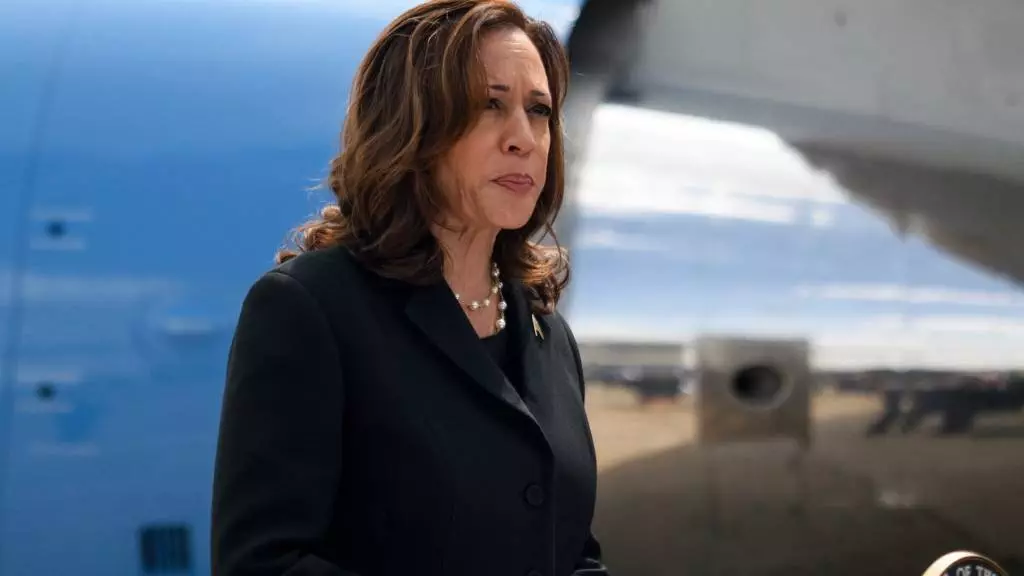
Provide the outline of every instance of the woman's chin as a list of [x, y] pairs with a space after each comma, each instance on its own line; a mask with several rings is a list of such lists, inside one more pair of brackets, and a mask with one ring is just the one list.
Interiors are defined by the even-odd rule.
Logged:
[[504, 230], [517, 230], [524, 227], [529, 221], [532, 215], [532, 211], [520, 214], [514, 213], [507, 213], [498, 218], [495, 218], [492, 222], [495, 227]]

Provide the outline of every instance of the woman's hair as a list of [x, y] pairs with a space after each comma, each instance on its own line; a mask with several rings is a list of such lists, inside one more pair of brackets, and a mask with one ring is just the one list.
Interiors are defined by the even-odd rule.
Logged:
[[[527, 17], [515, 4], [500, 0], [431, 0], [412, 8], [391, 22], [374, 42], [356, 72], [341, 138], [341, 151], [332, 161], [327, 183], [338, 201], [321, 210], [318, 217], [295, 230], [296, 250], [280, 250], [276, 260], [281, 263], [301, 253], [343, 244], [361, 263], [383, 276], [420, 284], [441, 280], [444, 262], [442, 248], [431, 232], [432, 224], [441, 220], [448, 208], [435, 176], [440, 159], [473, 125], [488, 101], [485, 72], [478, 59], [482, 36], [495, 29], [513, 27], [523, 30], [536, 46], [545, 67], [554, 106], [550, 122], [551, 141], [545, 182], [532, 217], [522, 229], [500, 231], [493, 256], [505, 275], [521, 280], [531, 292], [532, 306], [538, 311], [552, 311], [569, 279], [569, 265], [552, 227], [562, 203], [564, 185], [561, 110], [568, 82], [568, 58], [550, 25]], [[541, 232], [555, 240], [552, 248], [532, 241]]]

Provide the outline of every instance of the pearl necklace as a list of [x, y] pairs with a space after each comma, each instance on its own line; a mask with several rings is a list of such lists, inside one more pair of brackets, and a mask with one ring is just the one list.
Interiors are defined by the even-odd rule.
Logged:
[[496, 263], [492, 263], [492, 284], [489, 295], [482, 300], [474, 300], [466, 304], [458, 293], [454, 294], [456, 300], [470, 311], [474, 312], [491, 305], [493, 297], [497, 297], [498, 318], [495, 323], [496, 331], [504, 329], [506, 325], [505, 312], [507, 305], [502, 293], [503, 283], [500, 279], [500, 271]]

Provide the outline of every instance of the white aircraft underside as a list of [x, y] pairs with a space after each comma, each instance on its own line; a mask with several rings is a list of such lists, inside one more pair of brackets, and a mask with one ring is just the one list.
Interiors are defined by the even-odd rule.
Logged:
[[642, 107], [761, 126], [778, 134], [816, 166], [831, 173], [851, 196], [872, 206], [903, 230], [922, 235], [956, 256], [1018, 281], [1024, 280], [1024, 256], [1019, 249], [1024, 233], [1017, 220], [1024, 214], [1024, 34], [1024, 3], [1013, 0], [962, 2], [954, 0], [863, 0], [855, 3], [815, 0], [663, 0], [617, 1], [590, 0], [581, 12], [569, 46], [579, 72], [568, 113], [587, 114], [603, 96]]

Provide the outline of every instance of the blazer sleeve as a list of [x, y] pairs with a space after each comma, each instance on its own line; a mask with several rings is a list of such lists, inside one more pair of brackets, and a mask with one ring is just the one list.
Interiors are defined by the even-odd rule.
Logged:
[[229, 354], [213, 480], [211, 539], [211, 571], [214, 576], [354, 576], [319, 554], [332, 517], [341, 466], [341, 417], [344, 400], [340, 359], [335, 340], [319, 305], [298, 281], [282, 272], [268, 272], [253, 284], [244, 300]]
[[[574, 569], [573, 576], [611, 576], [603, 562], [601, 545], [591, 529], [590, 530]], [[562, 324], [567, 336], [573, 355], [576, 367], [580, 389], [581, 398], [585, 401], [585, 379], [578, 344], [572, 331], [565, 319], [559, 315]], [[592, 437], [590, 443], [591, 453], [596, 455]]]

